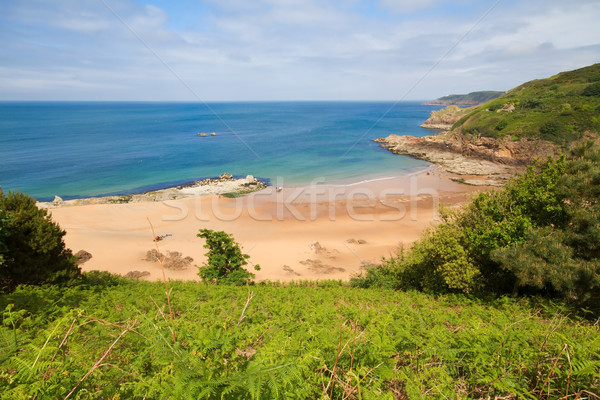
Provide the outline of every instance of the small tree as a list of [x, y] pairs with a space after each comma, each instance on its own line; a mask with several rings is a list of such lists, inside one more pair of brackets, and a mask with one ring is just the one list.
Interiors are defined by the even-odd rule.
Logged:
[[[206, 239], [206, 243], [203, 247], [210, 250], [206, 253], [207, 260], [199, 270], [198, 274], [205, 283], [243, 285], [250, 279], [256, 276], [242, 267], [248, 264], [249, 255], [242, 253], [241, 249], [238, 243], [234, 241], [233, 236], [222, 231], [216, 231], [208, 229], [201, 229], [196, 236]], [[259, 264], [254, 266], [255, 270], [260, 270]]]
[[0, 286], [11, 289], [20, 284], [58, 283], [70, 280], [80, 275], [80, 270], [72, 253], [65, 245], [63, 237], [66, 233], [51, 218], [47, 211], [37, 208], [35, 199], [25, 194], [17, 192], [10, 192], [6, 195], [0, 193], [0, 208], [5, 215], [4, 225], [2, 229], [6, 228], [7, 234], [2, 240], [5, 246], [4, 260], [0, 267]]

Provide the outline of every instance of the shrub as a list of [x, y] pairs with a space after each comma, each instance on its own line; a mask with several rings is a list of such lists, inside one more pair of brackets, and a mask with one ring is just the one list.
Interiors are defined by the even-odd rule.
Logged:
[[495, 129], [499, 131], [501, 131], [507, 127], [508, 126], [508, 122], [506, 119], [502, 119], [496, 124]]
[[585, 96], [591, 96], [600, 97], [600, 82], [597, 82], [590, 85], [589, 85], [583, 90], [582, 95]]
[[543, 101], [539, 98], [529, 98], [522, 102], [521, 108], [526, 109], [544, 109], [547, 107], [546, 106]]
[[[199, 275], [205, 283], [242, 285], [256, 276], [242, 267], [248, 264], [249, 255], [242, 253], [241, 249], [238, 243], [234, 241], [233, 236], [222, 231], [216, 231], [202, 228], [196, 236], [206, 239], [206, 243], [204, 247], [210, 250], [206, 253], [207, 259], [203, 267], [199, 267]], [[254, 266], [255, 270], [260, 270], [259, 264]]]
[[549, 139], [554, 139], [563, 137], [567, 132], [567, 130], [563, 124], [556, 120], [550, 120], [545, 122], [540, 126], [539, 130], [541, 134], [545, 137]]
[[496, 101], [496, 102], [491, 103], [488, 108], [488, 110], [493, 112], [498, 110], [504, 106], [503, 102]]
[[413, 247], [412, 252], [407, 258], [406, 266], [404, 272], [404, 282], [415, 282], [418, 288], [429, 292], [438, 292], [457, 291], [467, 293], [471, 293], [477, 290], [480, 284], [480, 271], [473, 263], [472, 259], [463, 245], [464, 237], [458, 226], [452, 222], [447, 222], [430, 232]]
[[5, 247], [4, 261], [0, 269], [0, 285], [10, 290], [21, 284], [59, 283], [68, 281], [79, 276], [80, 271], [71, 250], [67, 249], [63, 240], [65, 233], [57, 224], [52, 221], [46, 210], [38, 209], [35, 200], [28, 195], [17, 192], [10, 192], [6, 195], [0, 193], [0, 207], [6, 215], [5, 226], [8, 235], [3, 239]]
[[[385, 261], [381, 268], [390, 270], [373, 272], [365, 276], [376, 286], [411, 288], [434, 292], [458, 291], [465, 293], [526, 293], [558, 297], [596, 311], [600, 307], [600, 237], [600, 148], [591, 143], [575, 149], [568, 160], [564, 157], [533, 165], [524, 175], [510, 180], [502, 191], [486, 192], [479, 195], [466, 207], [455, 215], [446, 216], [445, 221], [412, 246], [411, 251], [401, 257]], [[383, 277], [394, 279], [396, 283], [384, 285], [378, 282]]]

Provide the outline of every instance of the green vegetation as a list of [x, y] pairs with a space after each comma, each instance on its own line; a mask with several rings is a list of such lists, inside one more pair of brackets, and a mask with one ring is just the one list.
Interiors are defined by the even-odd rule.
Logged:
[[[234, 241], [233, 236], [222, 231], [215, 231], [207, 229], [201, 229], [197, 236], [206, 239], [205, 248], [210, 250], [206, 253], [207, 259], [203, 267], [199, 267], [199, 275], [204, 283], [243, 285], [256, 275], [242, 268], [248, 264], [249, 255], [242, 253], [241, 249], [238, 243]], [[260, 265], [255, 265], [255, 270], [260, 270]]]
[[525, 174], [509, 181], [503, 190], [481, 193], [461, 212], [444, 212], [445, 222], [431, 230], [408, 251], [385, 261], [383, 265], [372, 269], [353, 280], [353, 285], [361, 287], [380, 286], [401, 289], [417, 289], [435, 293], [446, 292], [512, 294], [535, 294], [558, 298], [595, 312], [600, 311], [600, 202], [600, 148], [589, 143], [576, 148], [569, 159], [562, 158], [532, 165]]
[[[427, 232], [419, 242], [346, 283], [335, 281], [278, 283], [262, 282], [249, 286], [254, 275], [245, 269], [249, 258], [230, 234], [202, 228], [197, 236], [206, 240], [207, 260], [198, 273], [203, 282], [137, 282], [102, 272], [81, 273], [62, 239], [65, 233], [27, 194], [0, 194], [0, 333], [0, 399], [16, 399], [391, 399], [436, 398], [461, 399], [600, 399], [600, 149], [596, 143], [582, 141], [566, 156], [537, 163], [500, 190], [478, 194], [462, 211], [443, 210], [444, 222]], [[466, 134], [513, 138], [536, 137], [562, 144], [600, 131], [600, 64], [523, 85], [465, 115], [453, 128]]]
[[492, 100], [497, 98], [505, 92], [497, 91], [478, 91], [476, 92], [472, 92], [468, 94], [458, 95], [450, 95], [439, 98], [429, 103], [430, 104], [444, 104], [467, 105], [475, 105], [484, 103]]
[[170, 282], [171, 302], [175, 316], [171, 324], [167, 314], [162, 283], [130, 281], [103, 273], [86, 274], [76, 287], [23, 287], [1, 297], [2, 323], [0, 330], [0, 397], [4, 399], [44, 398], [95, 399], [181, 399], [321, 399], [492, 398], [513, 394], [520, 398], [557, 399], [597, 391], [599, 385], [600, 345], [598, 326], [567, 314], [557, 305], [502, 298], [488, 302], [457, 295], [430, 296], [416, 292], [348, 288], [337, 282], [253, 286], [253, 299], [249, 304], [247, 287], [203, 285], [196, 282]]
[[[565, 145], [581, 137], [587, 132], [594, 134], [600, 133], [600, 63], [580, 69], [561, 73], [550, 78], [531, 81], [513, 89], [496, 99], [479, 106], [462, 118], [453, 126], [453, 130], [469, 135], [502, 138], [507, 137], [515, 140], [523, 138], [539, 138], [560, 145]], [[514, 110], [501, 110], [506, 106], [513, 106]]]
[[77, 277], [80, 272], [75, 259], [70, 250], [66, 248], [63, 239], [65, 233], [56, 223], [52, 222], [46, 210], [37, 209], [35, 200], [28, 195], [17, 192], [10, 192], [6, 194], [0, 193], [0, 209], [3, 215], [0, 216], [0, 256], [3, 260], [0, 269], [0, 289], [6, 289], [10, 290], [21, 284], [36, 284], [66, 282]]

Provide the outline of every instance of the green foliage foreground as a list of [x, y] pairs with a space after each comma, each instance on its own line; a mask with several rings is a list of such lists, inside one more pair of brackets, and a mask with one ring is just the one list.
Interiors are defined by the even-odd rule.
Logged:
[[290, 285], [286, 287], [259, 285], [250, 287], [205, 285], [194, 282], [169, 282], [174, 319], [170, 324], [163, 283], [130, 281], [94, 272], [75, 287], [23, 287], [0, 297], [2, 324], [0, 328], [0, 398], [155, 399], [319, 399], [491, 398], [515, 394], [520, 398], [558, 399], [598, 393], [600, 364], [600, 337], [598, 325], [569, 316], [553, 305], [534, 305], [525, 300], [498, 299], [488, 303], [455, 295], [433, 297], [417, 292], [349, 288], [334, 282]]

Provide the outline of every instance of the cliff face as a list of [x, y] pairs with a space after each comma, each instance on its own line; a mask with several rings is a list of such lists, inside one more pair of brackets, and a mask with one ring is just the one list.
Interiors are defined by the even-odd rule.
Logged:
[[393, 134], [385, 138], [374, 139], [383, 147], [396, 154], [407, 155], [436, 164], [448, 172], [460, 175], [486, 176], [485, 181], [478, 180], [476, 184], [493, 185], [500, 185], [510, 177], [523, 169], [537, 158], [544, 158], [555, 154], [555, 148], [552, 144], [539, 140], [530, 140], [526, 139], [517, 141], [503, 140], [482, 137], [476, 138], [469, 138], [457, 133], [443, 132], [436, 135], [425, 137], [401, 136]]
[[450, 130], [455, 122], [457, 122], [460, 118], [472, 110], [468, 108], [462, 109], [455, 105], [451, 105], [441, 110], [436, 111], [432, 111], [429, 118], [421, 125], [421, 127], [431, 129]]

